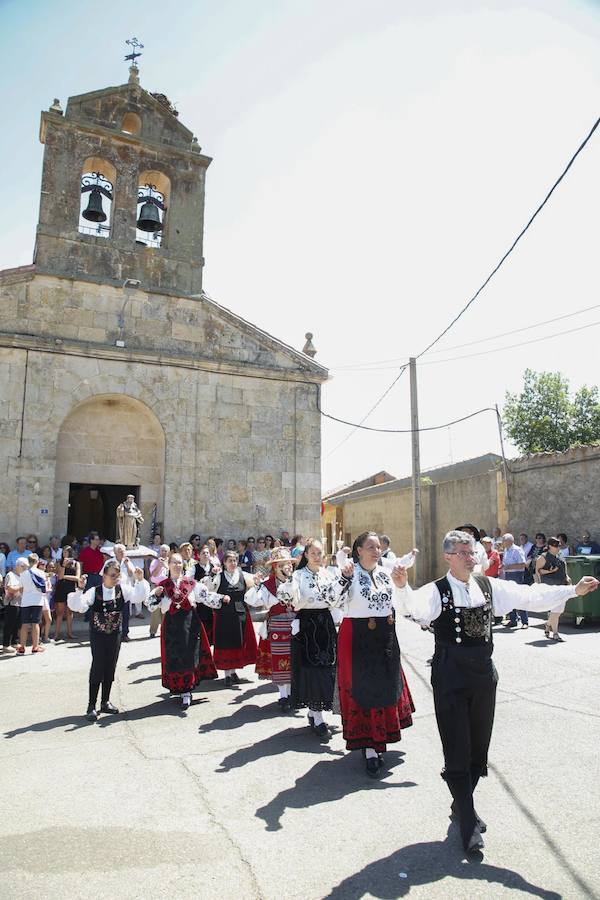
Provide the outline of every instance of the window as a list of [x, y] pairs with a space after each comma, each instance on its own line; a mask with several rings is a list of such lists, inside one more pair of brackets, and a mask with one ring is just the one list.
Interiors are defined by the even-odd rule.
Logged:
[[166, 216], [170, 194], [170, 179], [160, 171], [148, 170], [140, 173], [138, 184], [138, 199], [136, 241], [137, 245], [159, 248], [163, 243], [166, 224]]
[[112, 216], [116, 171], [113, 165], [107, 161], [96, 157], [91, 157], [84, 161], [80, 178], [80, 205], [78, 229], [80, 233], [105, 238], [109, 238], [111, 232]]
[[135, 112], [127, 112], [123, 118], [121, 126], [121, 131], [126, 134], [133, 135], [140, 135], [142, 124], [141, 118]]

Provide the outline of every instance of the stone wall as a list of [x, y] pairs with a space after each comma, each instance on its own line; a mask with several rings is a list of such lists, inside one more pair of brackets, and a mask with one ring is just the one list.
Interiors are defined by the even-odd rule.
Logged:
[[541, 453], [511, 461], [509, 480], [509, 527], [516, 535], [523, 530], [531, 536], [540, 529], [548, 536], [559, 531], [566, 532], [571, 543], [580, 538], [583, 530], [589, 530], [596, 540], [600, 542], [600, 446], [585, 446], [558, 453]]

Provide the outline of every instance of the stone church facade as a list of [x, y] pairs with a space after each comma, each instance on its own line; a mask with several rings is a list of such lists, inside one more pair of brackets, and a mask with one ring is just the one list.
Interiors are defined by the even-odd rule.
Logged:
[[[112, 538], [116, 505], [129, 492], [135, 493], [145, 519], [141, 537], [147, 541], [154, 507], [166, 539], [186, 539], [192, 531], [235, 538], [284, 528], [306, 534], [319, 533], [320, 489], [320, 385], [328, 378], [325, 368], [214, 302], [202, 289], [204, 186], [210, 159], [203, 155], [193, 134], [181, 124], [166, 98], [143, 90], [134, 65], [128, 84], [70, 98], [64, 114], [57, 101], [41, 118], [40, 140], [45, 144], [39, 219], [33, 265], [0, 272], [0, 429], [3, 502], [0, 508], [0, 539], [11, 543], [16, 535], [34, 531], [44, 541], [50, 533], [81, 535], [94, 526]], [[160, 233], [142, 233], [136, 224], [148, 196], [160, 198]], [[106, 220], [90, 225], [81, 214], [88, 201]]]

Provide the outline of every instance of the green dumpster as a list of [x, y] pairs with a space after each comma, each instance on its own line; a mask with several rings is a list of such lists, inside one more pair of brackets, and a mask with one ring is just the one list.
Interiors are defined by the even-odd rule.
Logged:
[[[575, 620], [576, 625], [580, 625], [584, 619], [589, 620], [593, 619], [600, 620], [600, 587], [594, 591], [582, 597], [576, 596], [567, 601], [565, 613], [571, 615]], [[600, 579], [600, 555], [578, 555], [566, 557], [567, 571], [574, 585], [584, 576], [592, 576]]]

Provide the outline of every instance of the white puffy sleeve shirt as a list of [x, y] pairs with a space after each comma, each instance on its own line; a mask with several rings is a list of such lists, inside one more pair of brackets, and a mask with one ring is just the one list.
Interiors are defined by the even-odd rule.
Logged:
[[[555, 586], [536, 584], [530, 586], [496, 579], [490, 579], [494, 615], [503, 615], [515, 609], [562, 612], [566, 601], [575, 595], [574, 586]], [[433, 621], [441, 614], [442, 602], [439, 590], [433, 581], [414, 591], [408, 584], [402, 589], [394, 588], [394, 597], [399, 612], [410, 617], [419, 623], [427, 625]], [[458, 607], [474, 608], [485, 605], [485, 597], [472, 576], [467, 584], [455, 578], [448, 572], [447, 577], [451, 587], [454, 605]]]
[[[132, 583], [126, 581], [119, 585], [125, 602], [142, 603], [146, 602], [150, 592], [150, 588], [146, 579]], [[96, 587], [92, 587], [84, 592], [79, 588], [67, 595], [67, 602], [69, 609], [75, 612], [85, 613], [93, 604], [95, 599]], [[102, 585], [103, 599], [107, 601], [114, 601], [115, 593], [115, 587], [108, 588]]]
[[[251, 587], [245, 594], [244, 600], [248, 606], [255, 608], [266, 608], [267, 610], [276, 605], [283, 602], [281, 597], [272, 594], [264, 583], [259, 586]], [[279, 584], [287, 584], [285, 582]]]

